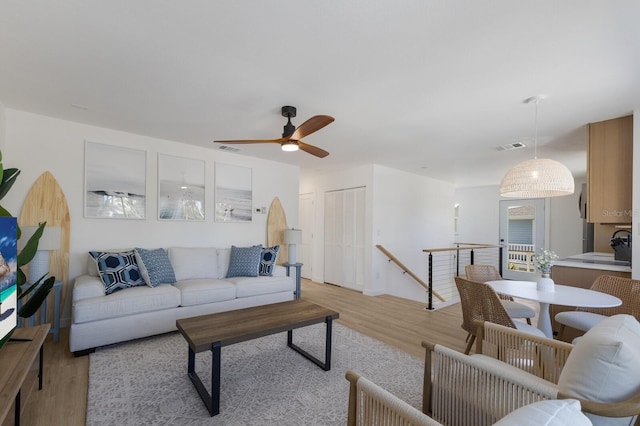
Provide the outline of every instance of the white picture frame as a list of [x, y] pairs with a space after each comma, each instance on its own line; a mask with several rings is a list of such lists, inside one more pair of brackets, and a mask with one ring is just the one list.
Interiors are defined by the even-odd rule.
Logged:
[[252, 169], [245, 167], [221, 163], [215, 163], [215, 222], [252, 222]]
[[90, 218], [131, 219], [145, 219], [147, 206], [146, 189], [146, 151], [137, 149], [111, 145], [89, 141], [85, 141], [85, 183], [84, 216]]
[[158, 220], [165, 220], [205, 221], [205, 160], [200, 160], [159, 153], [158, 158]]

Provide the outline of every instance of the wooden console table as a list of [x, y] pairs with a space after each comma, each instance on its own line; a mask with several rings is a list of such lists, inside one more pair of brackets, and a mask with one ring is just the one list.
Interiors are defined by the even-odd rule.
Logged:
[[[38, 389], [42, 389], [43, 373], [43, 344], [50, 327], [48, 323], [34, 327], [16, 329], [11, 339], [25, 339], [21, 341], [8, 341], [0, 351], [0, 400], [0, 424], [12, 424], [19, 426], [21, 411], [21, 398], [27, 399], [34, 386], [38, 381]], [[14, 422], [12, 423], [9, 416], [12, 407], [14, 407]]]

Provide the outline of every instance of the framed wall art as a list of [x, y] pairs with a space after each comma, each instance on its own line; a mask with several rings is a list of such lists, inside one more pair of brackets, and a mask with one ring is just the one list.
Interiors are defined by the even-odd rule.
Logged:
[[252, 169], [244, 167], [220, 163], [215, 163], [215, 222], [252, 222]]
[[84, 216], [92, 218], [111, 218], [142, 219], [146, 218], [146, 151], [86, 141], [85, 146], [85, 195]]
[[205, 161], [162, 154], [158, 154], [158, 189], [159, 193], [158, 200], [158, 219], [163, 220], [186, 220], [201, 221], [205, 219]]

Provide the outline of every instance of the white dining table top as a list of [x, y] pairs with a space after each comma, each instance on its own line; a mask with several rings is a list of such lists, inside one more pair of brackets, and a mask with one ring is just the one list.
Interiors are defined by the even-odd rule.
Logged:
[[622, 301], [617, 297], [604, 293], [592, 290], [577, 287], [560, 285], [556, 284], [554, 292], [538, 291], [536, 282], [526, 281], [499, 280], [486, 282], [498, 293], [548, 304], [582, 307], [601, 308], [615, 307], [621, 305]]

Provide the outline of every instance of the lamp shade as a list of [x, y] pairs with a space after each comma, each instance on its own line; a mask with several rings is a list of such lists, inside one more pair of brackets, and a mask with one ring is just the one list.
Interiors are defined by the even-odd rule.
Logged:
[[302, 231], [298, 229], [294, 229], [293, 228], [289, 229], [284, 230], [284, 243], [287, 244], [300, 244], [302, 241], [302, 236], [301, 238]]
[[[61, 232], [61, 227], [50, 227], [46, 226], [39, 241], [38, 247], [38, 251], [56, 250], [60, 248]], [[39, 228], [35, 226], [25, 226], [20, 228], [22, 233], [19, 241], [18, 242], [18, 249], [22, 250], [31, 237], [36, 231]]]
[[515, 198], [541, 198], [568, 195], [573, 194], [574, 190], [574, 180], [572, 175], [568, 168], [559, 162], [549, 159], [541, 159], [535, 158], [517, 164], [508, 171], [503, 178], [500, 187], [500, 195], [504, 197]]

